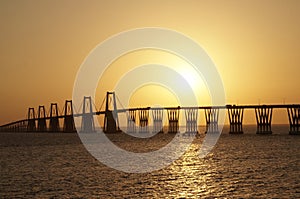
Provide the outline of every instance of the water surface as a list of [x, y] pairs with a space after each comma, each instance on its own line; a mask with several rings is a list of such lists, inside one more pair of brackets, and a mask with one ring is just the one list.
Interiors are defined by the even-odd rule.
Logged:
[[[76, 134], [52, 133], [0, 133], [1, 163], [0, 198], [12, 198], [16, 197], [37, 198], [131, 198], [209, 198], [213, 197], [224, 198], [300, 198], [300, 136], [294, 136], [288, 135], [288, 128], [281, 126], [274, 126], [274, 135], [255, 135], [255, 126], [246, 126], [244, 135], [230, 135], [226, 132], [222, 134], [217, 144], [210, 154], [202, 160], [198, 156], [198, 151], [204, 137], [203, 133], [196, 139], [188, 151], [179, 159], [164, 169], [144, 174], [130, 174], [112, 169], [100, 163], [87, 152]], [[146, 140], [138, 140], [114, 134], [109, 136], [116, 144], [125, 149], [138, 152], [155, 150], [166, 144], [172, 139], [172, 135], [162, 135]]]

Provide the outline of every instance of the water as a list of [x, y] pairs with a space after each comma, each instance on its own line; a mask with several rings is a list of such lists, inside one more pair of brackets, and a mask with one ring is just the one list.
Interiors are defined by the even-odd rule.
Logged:
[[[223, 133], [213, 151], [203, 159], [198, 158], [198, 150], [205, 135], [201, 134], [194, 142], [189, 150], [179, 159], [164, 169], [144, 174], [130, 174], [112, 169], [100, 163], [87, 152], [76, 134], [26, 133], [0, 133], [1, 161], [0, 198], [13, 198], [17, 197], [28, 198], [146, 198], [214, 198], [300, 198], [300, 136], [294, 136], [288, 135], [288, 128], [284, 126], [273, 126], [274, 135], [255, 135], [255, 126], [246, 126], [244, 135], [231, 135]], [[164, 145], [172, 139], [172, 135], [162, 135], [146, 140], [129, 138], [124, 136], [110, 135], [110, 139], [122, 148], [133, 151], [149, 151], [157, 149]]]

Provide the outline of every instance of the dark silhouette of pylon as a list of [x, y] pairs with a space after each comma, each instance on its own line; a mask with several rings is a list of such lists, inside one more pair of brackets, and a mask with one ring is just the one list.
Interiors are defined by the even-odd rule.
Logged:
[[230, 129], [229, 133], [232, 134], [243, 134], [243, 125], [242, 127], [243, 118], [244, 108], [239, 108], [234, 105], [235, 106], [227, 106], [229, 122], [230, 124]]
[[168, 111], [169, 126], [168, 133], [178, 133], [179, 131], [179, 119], [180, 107], [175, 108], [166, 110]]
[[148, 108], [146, 109], [140, 109], [139, 112], [139, 132], [142, 133], [147, 133], [148, 131], [149, 115], [149, 110]]
[[76, 129], [73, 116], [73, 109], [72, 100], [67, 100], [65, 101], [65, 105], [64, 122], [63, 131], [66, 132], [76, 132]]
[[190, 108], [185, 110], [186, 124], [186, 131], [185, 133], [189, 135], [190, 134], [197, 134], [198, 132], [198, 127], [197, 123], [198, 117], [198, 109], [196, 108]]
[[36, 130], [35, 114], [34, 108], [29, 108], [28, 111], [28, 118], [27, 131], [30, 132], [35, 132]]
[[95, 132], [95, 128], [93, 116], [92, 104], [92, 100], [90, 95], [89, 97], [84, 96], [83, 103], [82, 120], [81, 126], [81, 130], [80, 132], [88, 133]]
[[128, 110], [127, 121], [127, 132], [132, 133], [136, 133], [136, 109], [132, 109], [134, 110]]
[[289, 134], [294, 135], [298, 134], [299, 136], [300, 134], [300, 106], [296, 107], [293, 107], [287, 108], [288, 114], [289, 123], [290, 125], [290, 129]]
[[153, 133], [163, 133], [163, 109], [154, 109], [152, 110], [153, 124]]
[[[119, 131], [120, 131], [119, 125], [118, 114], [117, 109], [115, 92], [107, 92], [106, 97], [105, 115], [104, 120], [104, 127], [103, 129], [105, 133], [113, 133]], [[110, 106], [112, 105], [113, 110], [110, 110]]]
[[56, 132], [60, 131], [59, 121], [58, 114], [58, 108], [57, 103], [51, 103], [50, 110], [50, 114], [49, 131], [52, 132]]
[[265, 106], [267, 105], [262, 105], [261, 107], [255, 108], [255, 112], [257, 124], [257, 134], [272, 134], [271, 124], [272, 120], [272, 112], [273, 108], [271, 107]]
[[38, 130], [39, 132], [43, 132], [47, 131], [46, 120], [46, 116], [45, 107], [43, 106], [39, 106], [38, 113]]
[[204, 133], [219, 133], [218, 124], [219, 113], [219, 109], [217, 108], [211, 108], [209, 109], [205, 109], [206, 128], [206, 132]]

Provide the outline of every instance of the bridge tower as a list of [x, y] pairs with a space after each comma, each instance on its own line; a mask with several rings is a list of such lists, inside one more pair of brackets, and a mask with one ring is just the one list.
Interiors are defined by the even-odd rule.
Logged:
[[144, 108], [146, 109], [140, 109], [139, 112], [139, 132], [141, 133], [145, 133], [149, 132], [148, 124], [149, 122], [149, 108]]
[[[115, 92], [107, 92], [106, 97], [105, 115], [104, 118], [104, 126], [103, 131], [106, 133], [112, 133], [120, 131], [119, 125], [118, 114], [117, 109]], [[110, 110], [111, 105], [113, 110]]]
[[58, 116], [59, 116], [58, 110], [58, 106], [57, 103], [51, 103], [50, 108], [50, 114], [49, 131], [52, 132], [58, 132], [60, 131], [59, 120]]
[[163, 109], [152, 109], [153, 125], [153, 133], [163, 133]]
[[91, 96], [84, 96], [83, 103], [82, 120], [81, 127], [81, 131], [79, 132], [88, 133], [96, 132], [95, 130], [95, 126], [94, 122], [92, 106], [92, 100]]
[[64, 121], [63, 130], [65, 132], [76, 132], [76, 129], [73, 116], [73, 109], [72, 100], [66, 100], [65, 103]]
[[34, 108], [29, 108], [28, 111], [28, 116], [27, 131], [30, 132], [35, 132], [36, 130], [35, 112]]
[[243, 134], [243, 129], [242, 125], [243, 119], [244, 108], [237, 107], [234, 105], [235, 106], [228, 105], [227, 107], [229, 119], [230, 126], [230, 130], [229, 133], [232, 134]]
[[219, 110], [218, 108], [208, 108], [210, 109], [205, 109], [206, 126], [206, 132], [204, 133], [219, 133], [218, 126]]
[[185, 110], [186, 124], [186, 131], [185, 133], [189, 135], [190, 134], [197, 134], [198, 132], [198, 127], [197, 123], [198, 117], [198, 108], [190, 108]]
[[179, 131], [179, 119], [180, 107], [176, 107], [178, 108], [167, 109], [168, 113], [168, 118], [169, 122], [168, 133], [178, 133]]
[[289, 134], [292, 135], [300, 135], [300, 105], [292, 107], [288, 107], [287, 109], [288, 115], [289, 120], [290, 128]]
[[127, 132], [130, 133], [136, 133], [136, 109], [130, 109], [128, 110], [127, 121]]
[[45, 107], [43, 106], [39, 106], [38, 113], [38, 131], [41, 132], [45, 132], [47, 131], [46, 120], [46, 114]]
[[265, 105], [263, 105], [263, 106], [255, 108], [256, 119], [257, 123], [257, 134], [272, 134], [271, 126], [272, 116], [272, 112], [273, 108], [272, 107], [268, 107]]

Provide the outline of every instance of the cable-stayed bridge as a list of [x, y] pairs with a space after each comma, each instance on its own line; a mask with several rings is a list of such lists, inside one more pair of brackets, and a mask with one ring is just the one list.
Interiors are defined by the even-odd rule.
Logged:
[[[286, 109], [288, 117], [288, 122], [290, 127], [289, 134], [296, 134], [300, 135], [300, 104], [254, 105], [237, 105], [215, 106], [180, 107], [160, 107], [152, 108], [148, 107], [140, 108], [126, 108], [118, 109], [117, 104], [116, 96], [114, 92], [107, 92], [106, 96], [102, 103], [101, 108], [97, 111], [93, 111], [93, 102], [91, 96], [85, 96], [83, 100], [81, 112], [74, 113], [72, 101], [67, 99], [62, 112], [59, 112], [57, 103], [51, 103], [48, 115], [44, 106], [39, 106], [36, 114], [35, 108], [29, 108], [27, 118], [25, 119], [16, 121], [0, 126], [0, 131], [5, 132], [74, 132], [78, 131], [82, 133], [89, 133], [96, 132], [94, 118], [100, 115], [104, 115], [103, 126], [103, 133], [113, 133], [120, 132], [119, 113], [126, 113], [127, 121], [127, 132], [136, 133], [149, 133], [149, 125], [153, 126], [152, 132], [163, 132], [163, 120], [166, 114], [168, 122], [168, 133], [175, 133], [179, 132], [179, 120], [180, 116], [185, 117], [185, 122], [186, 129], [185, 133], [190, 134], [198, 133], [198, 123], [199, 111], [203, 110], [205, 114], [206, 128], [206, 133], [219, 133], [219, 111], [222, 109], [227, 111], [230, 128], [229, 133], [234, 134], [243, 134], [243, 121], [245, 109], [254, 109], [257, 126], [257, 134], [272, 134], [272, 118], [274, 109]], [[81, 118], [81, 122], [80, 129], [76, 130], [74, 118]], [[105, 101], [105, 110], [101, 109]]]

